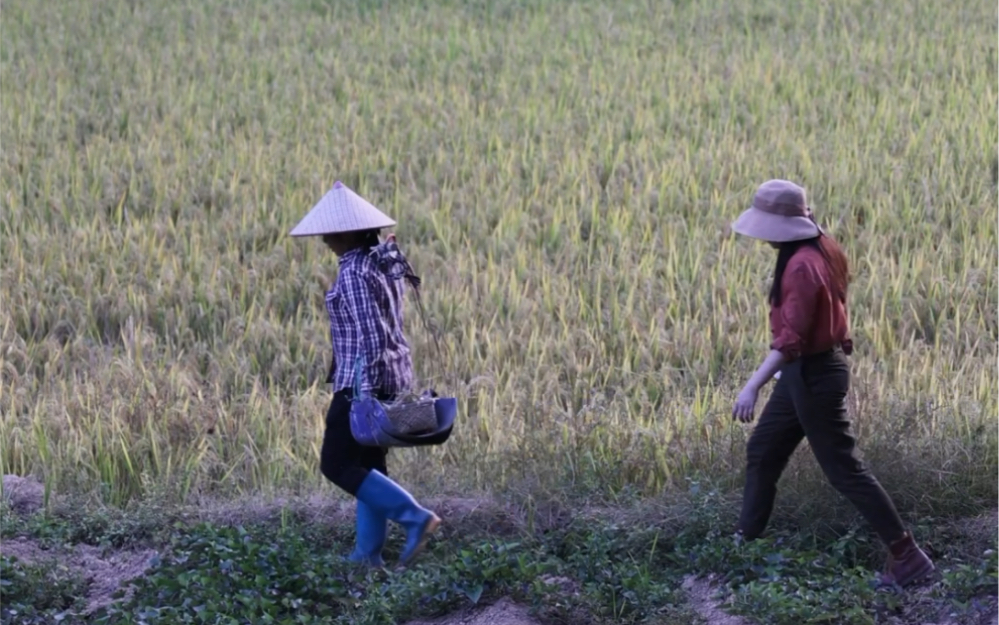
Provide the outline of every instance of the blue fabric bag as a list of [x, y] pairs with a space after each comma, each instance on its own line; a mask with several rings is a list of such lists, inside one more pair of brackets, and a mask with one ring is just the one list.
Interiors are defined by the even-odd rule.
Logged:
[[382, 403], [362, 390], [361, 379], [361, 361], [360, 356], [355, 363], [355, 381], [350, 413], [350, 424], [352, 435], [360, 445], [374, 447], [410, 447], [440, 445], [447, 441], [452, 431], [457, 412], [457, 400], [453, 397], [437, 397], [435, 393], [424, 393], [425, 397], [434, 397], [434, 408], [437, 419], [437, 427], [432, 432], [416, 435], [405, 435], [395, 431]]

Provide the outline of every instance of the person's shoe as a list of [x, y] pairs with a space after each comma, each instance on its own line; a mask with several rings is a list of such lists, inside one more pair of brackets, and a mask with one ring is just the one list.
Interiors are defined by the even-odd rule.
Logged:
[[433, 512], [425, 510], [426, 515], [414, 515], [407, 521], [403, 522], [407, 529], [407, 540], [403, 551], [400, 557], [400, 565], [408, 566], [424, 548], [428, 539], [438, 528], [442, 520]]
[[736, 542], [745, 543], [751, 542], [761, 537], [760, 533], [754, 534], [747, 534], [742, 528], [738, 527], [735, 530], [733, 535], [736, 541]]
[[931, 560], [916, 544], [910, 532], [906, 532], [902, 539], [896, 541], [889, 546], [889, 554], [885, 573], [879, 576], [879, 582], [883, 585], [889, 585], [896, 584], [903, 587], [934, 572], [935, 567]]
[[356, 545], [354, 550], [347, 558], [352, 562], [359, 563], [379, 568], [385, 565], [381, 554], [387, 534], [387, 518], [365, 503], [358, 499], [356, 510]]
[[423, 549], [429, 536], [439, 527], [441, 520], [437, 515], [419, 505], [408, 492], [388, 477], [375, 470], [370, 470], [357, 492], [357, 499], [369, 505], [373, 510], [387, 518], [400, 523], [406, 531], [407, 539], [399, 561], [403, 565], [408, 565]]

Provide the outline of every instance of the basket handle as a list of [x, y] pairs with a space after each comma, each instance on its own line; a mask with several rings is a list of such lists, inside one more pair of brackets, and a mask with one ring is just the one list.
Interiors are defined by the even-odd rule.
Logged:
[[366, 398], [366, 395], [362, 387], [362, 376], [363, 356], [359, 354], [358, 355], [354, 363], [354, 379], [353, 400], [360, 400]]
[[386, 238], [386, 243], [391, 245], [400, 255], [385, 259], [385, 270], [387, 274], [397, 278], [402, 277], [410, 286], [415, 296], [417, 312], [426, 330], [433, 341], [438, 361], [437, 368], [443, 380], [446, 374], [444, 362], [444, 356], [439, 337], [439, 332], [431, 325], [422, 300], [422, 294], [420, 288], [422, 280], [415, 272], [411, 264], [398, 248], [395, 235], [391, 234]]
[[415, 285], [411, 282], [412, 289], [415, 295], [416, 305], [418, 313], [425, 328], [432, 338], [435, 348], [438, 364], [438, 369], [442, 378], [445, 377], [443, 352], [440, 343], [437, 330], [430, 324], [424, 307], [418, 281]]

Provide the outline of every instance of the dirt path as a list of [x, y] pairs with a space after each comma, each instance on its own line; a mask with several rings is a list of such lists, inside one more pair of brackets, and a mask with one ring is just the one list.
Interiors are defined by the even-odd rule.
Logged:
[[515, 603], [507, 598], [504, 598], [487, 607], [458, 612], [433, 620], [423, 620], [411, 621], [405, 625], [542, 625], [530, 616], [528, 609]]
[[750, 625], [750, 621], [738, 616], [728, 614], [723, 611], [721, 603], [714, 598], [715, 590], [712, 576], [702, 578], [691, 575], [685, 578], [682, 586], [688, 597], [688, 601], [695, 612], [707, 623], [713, 625]]
[[17, 538], [0, 541], [0, 554], [9, 557], [15, 557], [24, 563], [35, 564], [55, 563], [82, 577], [88, 584], [88, 602], [84, 614], [88, 614], [111, 603], [113, 594], [120, 588], [127, 587], [128, 582], [141, 576], [149, 566], [149, 561], [158, 553], [153, 550], [126, 550], [105, 552], [99, 548], [87, 545], [76, 545], [71, 548], [53, 549], [42, 549], [35, 540], [24, 538]]

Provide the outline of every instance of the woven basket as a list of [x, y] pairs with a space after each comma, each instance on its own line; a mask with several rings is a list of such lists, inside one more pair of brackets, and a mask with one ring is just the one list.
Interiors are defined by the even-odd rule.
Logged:
[[412, 400], [406, 400], [384, 405], [385, 412], [397, 433], [404, 435], [413, 435], [433, 431], [437, 426], [437, 417], [433, 398], [419, 398]]

